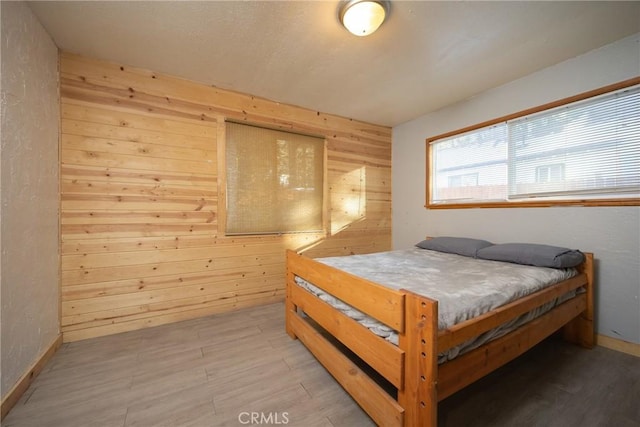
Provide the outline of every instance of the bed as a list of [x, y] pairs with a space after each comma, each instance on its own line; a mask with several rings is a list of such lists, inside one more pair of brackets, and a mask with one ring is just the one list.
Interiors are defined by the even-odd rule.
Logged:
[[[488, 305], [484, 310], [461, 319], [443, 321], [439, 315], [439, 301], [412, 290], [410, 286], [379, 284], [366, 275], [357, 275], [333, 266], [326, 260], [315, 260], [293, 251], [287, 251], [286, 331], [293, 339], [298, 338], [379, 426], [437, 426], [437, 403], [515, 358], [560, 329], [566, 340], [590, 348], [594, 342], [593, 319], [593, 253], [580, 253], [582, 262], [572, 267], [572, 275], [555, 278], [552, 283], [498, 306]], [[327, 294], [366, 316], [368, 320], [394, 331], [397, 338], [391, 340], [350, 316], [326, 298]], [[482, 263], [505, 264], [498, 258], [477, 259], [480, 252], [501, 250], [512, 255], [514, 247], [504, 247], [486, 242], [488, 246], [461, 255], [454, 250], [448, 253]], [[493, 334], [495, 330], [524, 317], [545, 305], [547, 310], [518, 325], [512, 331]], [[445, 243], [465, 243], [464, 253], [469, 248], [467, 240], [445, 238]], [[312, 285], [317, 292], [301, 286], [301, 281]], [[485, 335], [493, 335], [479, 344], [476, 338]], [[437, 242], [439, 238], [426, 240], [427, 245]], [[439, 294], [446, 318], [445, 301]], [[465, 350], [459, 351], [460, 346], [471, 343]], [[394, 281], [392, 276], [383, 280]]]

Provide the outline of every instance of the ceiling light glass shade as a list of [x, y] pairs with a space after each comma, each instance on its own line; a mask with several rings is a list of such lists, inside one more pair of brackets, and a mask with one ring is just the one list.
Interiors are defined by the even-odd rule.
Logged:
[[357, 36], [366, 36], [376, 31], [384, 21], [388, 10], [388, 2], [375, 0], [351, 0], [344, 3], [340, 10], [340, 18], [342, 23], [348, 31]]

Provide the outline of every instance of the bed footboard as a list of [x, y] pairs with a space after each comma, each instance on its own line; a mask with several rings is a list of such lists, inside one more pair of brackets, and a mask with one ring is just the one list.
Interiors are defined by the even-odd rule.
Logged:
[[312, 325], [309, 319], [347, 347], [397, 389], [404, 388], [404, 350], [371, 333], [364, 327], [300, 287], [295, 282], [296, 275], [320, 286], [326, 291], [395, 329], [404, 330], [404, 318], [402, 311], [404, 304], [404, 294], [348, 274], [289, 251], [287, 255], [287, 290], [285, 306], [286, 331], [293, 338], [298, 338], [377, 424], [387, 426], [406, 426], [404, 408], [383, 388]]

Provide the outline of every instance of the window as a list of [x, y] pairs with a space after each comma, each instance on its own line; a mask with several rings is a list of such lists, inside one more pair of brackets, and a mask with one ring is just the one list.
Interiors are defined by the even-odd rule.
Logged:
[[227, 122], [226, 127], [226, 167], [227, 195], [226, 234], [267, 234], [321, 231], [323, 227], [323, 186], [324, 164], [324, 139], [320, 138], [242, 124]]
[[469, 173], [467, 174], [453, 175], [448, 177], [449, 183], [449, 187], [459, 187], [478, 186], [478, 173]]
[[438, 137], [428, 139], [427, 207], [449, 207], [486, 205], [507, 206], [566, 204], [592, 204], [597, 205], [640, 204], [640, 91], [639, 78], [576, 97], [537, 108]]
[[536, 167], [536, 183], [560, 182], [564, 180], [564, 164], [553, 164], [551, 165], [545, 165]]

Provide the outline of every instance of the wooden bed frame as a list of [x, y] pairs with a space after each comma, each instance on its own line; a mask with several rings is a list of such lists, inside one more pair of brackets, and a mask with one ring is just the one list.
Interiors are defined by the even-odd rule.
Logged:
[[[286, 330], [293, 339], [298, 338], [377, 424], [383, 426], [437, 426], [437, 403], [515, 358], [561, 328], [568, 341], [590, 348], [594, 345], [593, 313], [593, 254], [587, 252], [585, 262], [579, 266], [579, 275], [445, 330], [438, 330], [438, 306], [437, 301], [403, 290], [393, 290], [318, 262], [289, 250], [287, 256]], [[510, 333], [441, 365], [436, 362], [438, 354], [579, 287], [587, 290]], [[381, 338], [295, 283], [295, 275], [300, 277], [399, 332], [399, 346], [395, 345]], [[397, 389], [397, 399], [390, 394], [370, 375], [349, 357], [330, 339], [326, 338], [326, 332], [339, 341]], [[324, 334], [314, 323], [324, 329]]]

